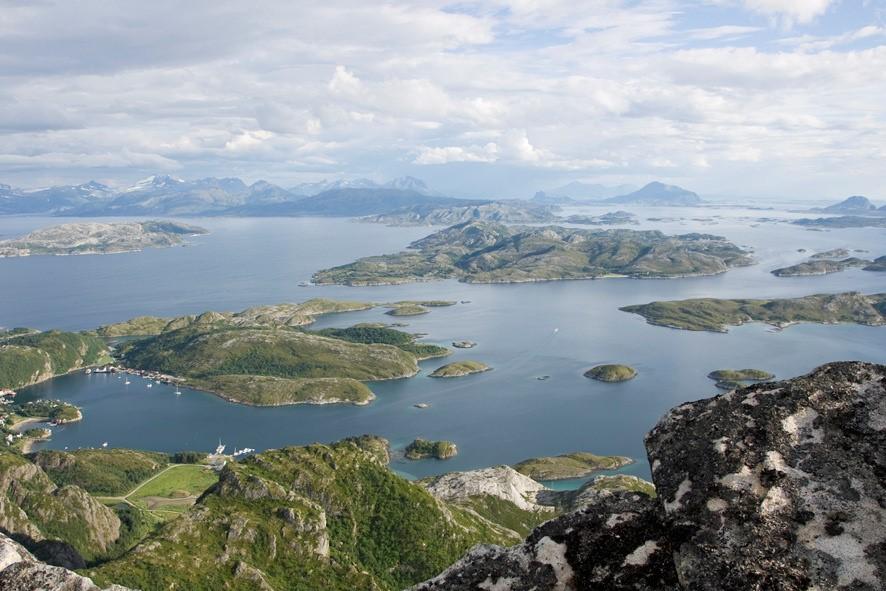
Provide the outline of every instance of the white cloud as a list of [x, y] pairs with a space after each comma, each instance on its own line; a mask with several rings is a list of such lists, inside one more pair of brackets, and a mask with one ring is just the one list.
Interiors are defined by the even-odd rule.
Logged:
[[835, 0], [744, 0], [745, 6], [749, 9], [780, 20], [783, 25], [790, 27], [796, 23], [805, 24], [826, 13]]
[[[766, 179], [775, 188], [804, 184], [814, 192], [852, 165], [853, 193], [882, 187], [886, 138], [886, 34], [872, 7], [864, 6], [843, 19], [844, 2], [769, 0], [704, 0], [706, 10], [687, 16], [697, 3], [680, 0], [603, 0], [586, 4], [567, 0], [404, 0], [391, 5], [340, 0], [315, 3], [267, 1], [260, 12], [236, 0], [81, 2], [76, 4], [49, 1], [5, 5], [0, 24], [0, 181], [31, 185], [35, 178], [139, 177], [161, 169], [178, 168], [180, 176], [236, 175], [288, 184], [306, 176], [329, 177], [344, 173], [379, 177], [422, 172], [409, 167], [475, 162], [478, 169], [502, 174], [501, 193], [524, 196], [531, 190], [523, 176], [500, 173], [505, 169], [543, 180], [578, 175], [639, 182], [653, 175], [682, 180], [699, 191], [749, 176]], [[456, 175], [440, 175], [457, 193], [471, 190], [470, 182]]]

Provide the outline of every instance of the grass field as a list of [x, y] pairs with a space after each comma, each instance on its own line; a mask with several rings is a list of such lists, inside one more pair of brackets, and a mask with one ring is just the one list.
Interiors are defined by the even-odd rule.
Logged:
[[153, 511], [169, 511], [182, 512], [192, 505], [195, 499], [218, 479], [217, 474], [207, 467], [200, 465], [187, 464], [174, 466], [163, 472], [134, 491], [127, 498], [134, 504]]

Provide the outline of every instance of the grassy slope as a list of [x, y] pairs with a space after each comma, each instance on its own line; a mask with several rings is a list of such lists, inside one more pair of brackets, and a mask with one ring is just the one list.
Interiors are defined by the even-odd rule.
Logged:
[[53, 331], [11, 337], [0, 342], [0, 388], [16, 389], [55, 375], [60, 375], [77, 368], [96, 364], [108, 361], [107, 349], [103, 341], [97, 337], [76, 333]]
[[169, 458], [166, 454], [122, 449], [85, 449], [68, 452], [49, 450], [38, 451], [31, 456], [33, 462], [42, 467], [52, 481], [61, 486], [73, 484], [79, 486], [94, 495], [115, 496], [127, 493], [138, 484], [166, 467]]
[[351, 342], [369, 344], [388, 344], [393, 345], [415, 355], [420, 360], [445, 356], [451, 353], [447, 348], [431, 344], [415, 342], [414, 336], [404, 332], [381, 326], [356, 326], [342, 329], [332, 328], [317, 331], [318, 334]]
[[[155, 370], [189, 379], [193, 384], [219, 393], [227, 398], [255, 404], [280, 404], [309, 401], [324, 393], [356, 402], [365, 402], [369, 395], [365, 386], [354, 384], [352, 380], [377, 380], [411, 376], [417, 372], [416, 356], [397, 347], [385, 344], [364, 344], [328, 337], [291, 328], [239, 327], [230, 325], [225, 319], [205, 324], [197, 324], [134, 343], [125, 352], [124, 363], [132, 367]], [[256, 380], [244, 392], [243, 385], [248, 382], [241, 376], [262, 376], [296, 381]], [[315, 378], [327, 379], [312, 384], [303, 380]]]
[[[399, 478], [387, 469], [374, 446], [351, 440], [331, 445], [318, 445], [269, 451], [227, 468], [220, 484], [207, 494], [183, 517], [168, 524], [142, 544], [140, 550], [92, 571], [100, 584], [115, 582], [142, 589], [168, 588], [172, 584], [195, 591], [225, 588], [255, 588], [247, 573], [262, 577], [275, 588], [298, 590], [400, 589], [440, 572], [477, 541], [506, 541], [495, 527], [462, 508], [448, 506], [432, 498], [423, 488]], [[315, 551], [323, 549], [328, 538], [329, 558], [323, 558]]]

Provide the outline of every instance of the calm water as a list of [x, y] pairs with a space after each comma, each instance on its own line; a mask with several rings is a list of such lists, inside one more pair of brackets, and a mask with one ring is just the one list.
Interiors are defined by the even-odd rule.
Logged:
[[[784, 297], [850, 290], [886, 292], [886, 275], [858, 270], [814, 278], [775, 278], [768, 270], [806, 259], [797, 249], [822, 250], [839, 247], [870, 250], [869, 257], [886, 254], [886, 229], [811, 231], [781, 223], [750, 224], [749, 217], [796, 217], [790, 213], [723, 209], [634, 209], [642, 217], [689, 218], [642, 225], [672, 233], [699, 231], [721, 234], [753, 249], [760, 264], [714, 277], [673, 280], [610, 280], [488, 286], [444, 282], [375, 288], [301, 287], [315, 269], [351, 261], [361, 255], [395, 251], [432, 230], [425, 228], [390, 228], [335, 219], [212, 219], [192, 221], [212, 230], [188, 247], [119, 255], [0, 259], [0, 326], [83, 329], [144, 314], [169, 316], [320, 297], [377, 301], [438, 298], [470, 301], [406, 320], [410, 331], [428, 333], [427, 341], [442, 344], [465, 338], [479, 342], [474, 350], [457, 350], [448, 360], [473, 358], [489, 363], [495, 371], [453, 380], [432, 380], [426, 375], [443, 361], [426, 361], [419, 377], [370, 385], [378, 397], [370, 406], [252, 408], [227, 403], [207, 394], [186, 390], [181, 397], [162, 384], [150, 388], [138, 377], [128, 386], [115, 376], [73, 374], [24, 390], [22, 397], [57, 397], [84, 408], [83, 422], [57, 429], [48, 448], [108, 445], [169, 451], [213, 448], [220, 438], [230, 446], [262, 449], [372, 433], [389, 438], [396, 448], [417, 437], [452, 439], [461, 453], [449, 462], [396, 460], [393, 468], [413, 476], [513, 462], [529, 457], [580, 450], [627, 455], [639, 461], [624, 471], [648, 476], [642, 437], [670, 406], [717, 393], [706, 373], [721, 367], [761, 367], [784, 377], [799, 375], [826, 361], [852, 359], [886, 362], [886, 327], [799, 325], [778, 333], [761, 324], [734, 328], [728, 334], [696, 333], [648, 326], [641, 317], [617, 311], [621, 305], [691, 297]], [[639, 376], [630, 382], [611, 385], [588, 380], [581, 373], [593, 364], [623, 362], [638, 368]], [[381, 309], [322, 318], [314, 327], [346, 326], [359, 322], [392, 320]], [[60, 220], [25, 217], [0, 219], [0, 236], [16, 235]], [[414, 409], [417, 402], [431, 403], [431, 409]]]

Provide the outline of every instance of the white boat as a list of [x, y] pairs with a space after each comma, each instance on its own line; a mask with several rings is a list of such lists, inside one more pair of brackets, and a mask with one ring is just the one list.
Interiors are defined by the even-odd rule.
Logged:
[[124, 383], [124, 385], [128, 385], [132, 383], [127, 379]]
[[148, 383], [147, 386], [147, 388], [152, 388], [153, 384], [152, 383]]
[[102, 444], [102, 448], [107, 448], [108, 446], [108, 442], [103, 442]]
[[219, 444], [216, 449], [215, 452], [216, 455], [222, 455], [224, 451], [226, 446], [219, 440]]
[[181, 391], [177, 389], [175, 392], [176, 395], [181, 395], [182, 393]]

